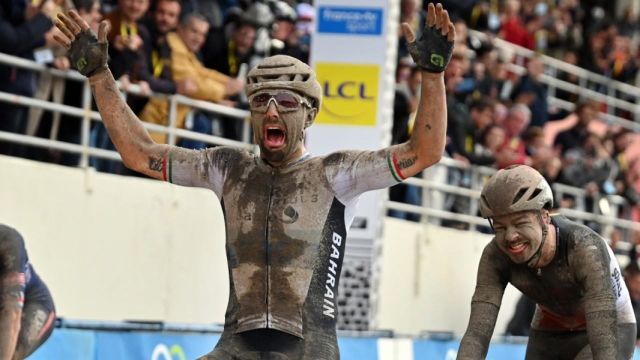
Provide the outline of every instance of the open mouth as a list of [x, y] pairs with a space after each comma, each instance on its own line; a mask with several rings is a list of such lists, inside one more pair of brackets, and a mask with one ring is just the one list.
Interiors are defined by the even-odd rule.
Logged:
[[286, 131], [282, 127], [274, 125], [268, 125], [264, 127], [264, 145], [268, 148], [272, 149], [276, 149], [284, 146], [286, 138]]
[[513, 253], [514, 254], [521, 253], [526, 249], [527, 245], [528, 244], [521, 242], [517, 242], [519, 243], [515, 243], [509, 244], [508, 248], [509, 252]]

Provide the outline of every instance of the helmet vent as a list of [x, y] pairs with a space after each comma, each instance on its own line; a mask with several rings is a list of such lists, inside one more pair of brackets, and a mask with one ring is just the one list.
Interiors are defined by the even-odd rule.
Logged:
[[516, 203], [523, 197], [527, 190], [527, 188], [520, 188], [514, 198], [512, 202], [512, 204], [514, 204]]
[[536, 188], [533, 192], [531, 196], [529, 197], [528, 201], [529, 201], [535, 198], [539, 195], [542, 190], [543, 189]]
[[279, 63], [281, 64], [261, 64], [257, 66], [260, 69], [272, 69], [289, 67], [293, 67], [295, 65], [292, 63], [283, 64]]

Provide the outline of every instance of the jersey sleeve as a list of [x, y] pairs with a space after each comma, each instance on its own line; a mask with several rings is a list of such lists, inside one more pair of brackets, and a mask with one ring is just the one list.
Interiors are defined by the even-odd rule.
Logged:
[[583, 289], [585, 310], [587, 325], [587, 332], [594, 359], [615, 359], [617, 348], [617, 330], [616, 326], [617, 316], [612, 275], [610, 271], [610, 258], [606, 243], [599, 236], [589, 229], [585, 228], [579, 228], [572, 234], [575, 238], [575, 247], [569, 256], [569, 262], [574, 271], [576, 279]]
[[508, 280], [508, 262], [500, 255], [499, 250], [493, 240], [484, 249], [478, 269], [476, 286], [471, 303], [471, 312], [468, 325], [459, 348], [457, 359], [484, 359], [488, 351], [490, 340], [494, 330], [502, 299]]
[[404, 180], [394, 166], [394, 161], [391, 157], [391, 150], [388, 148], [383, 150], [373, 151], [349, 151], [337, 152], [329, 155], [324, 159], [327, 178], [331, 185], [338, 199], [343, 202], [347, 202], [366, 191], [385, 188], [396, 184]]
[[224, 182], [230, 166], [235, 162], [239, 156], [239, 150], [228, 147], [209, 148], [204, 150], [192, 150], [173, 146], [163, 161], [162, 169], [164, 180], [178, 185], [194, 187], [201, 187], [213, 190], [220, 199], [221, 199]]

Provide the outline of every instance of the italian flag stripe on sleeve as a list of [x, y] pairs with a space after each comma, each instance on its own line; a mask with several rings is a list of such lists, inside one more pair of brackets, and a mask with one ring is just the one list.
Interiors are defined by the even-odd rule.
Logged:
[[394, 156], [392, 151], [389, 151], [388, 155], [387, 156], [388, 165], [393, 176], [398, 182], [402, 182], [405, 178], [401, 173], [401, 172], [398, 165], [396, 157]]
[[162, 170], [163, 180], [172, 183], [172, 167], [171, 154], [170, 152], [163, 158], [162, 163]]
[[167, 178], [167, 157], [169, 156], [164, 156], [162, 162], [162, 172], [163, 180], [165, 181], [169, 180]]

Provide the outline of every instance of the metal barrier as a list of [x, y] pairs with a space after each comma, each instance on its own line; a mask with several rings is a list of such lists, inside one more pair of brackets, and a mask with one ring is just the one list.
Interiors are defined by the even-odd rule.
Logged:
[[[477, 226], [488, 226], [487, 221], [479, 216], [478, 205], [482, 186], [488, 177], [495, 173], [496, 169], [479, 166], [469, 166], [459, 161], [444, 156], [439, 163], [425, 171], [422, 178], [409, 178], [404, 182], [409, 185], [418, 186], [423, 189], [423, 205], [419, 206], [392, 201], [387, 201], [386, 205], [388, 209], [422, 215], [422, 222], [434, 222], [438, 224], [443, 220], [454, 221], [469, 225], [468, 230], [477, 230]], [[617, 195], [597, 195], [591, 198], [587, 194], [586, 190], [554, 182], [552, 186], [556, 196], [556, 201], [566, 196], [571, 196], [575, 198], [575, 205], [571, 208], [558, 208], [559, 213], [582, 223], [590, 222], [599, 225], [601, 234], [607, 238], [614, 228], [623, 230], [623, 236], [628, 242], [632, 239], [634, 232], [640, 232], [640, 223], [619, 217], [630, 206], [625, 199]], [[434, 194], [448, 196], [457, 196], [468, 199], [468, 210], [463, 213], [452, 212], [444, 209], [441, 201], [434, 200]], [[467, 174], [470, 180], [469, 187], [447, 184], [442, 175], [450, 171], [459, 171]], [[587, 199], [590, 202], [591, 206], [587, 206]]]
[[[486, 221], [477, 215], [479, 191], [487, 177], [494, 173], [495, 169], [486, 167], [468, 166], [461, 162], [448, 158], [443, 158], [440, 163], [425, 171], [423, 179], [415, 178], [407, 179], [406, 184], [423, 187], [424, 191], [423, 207], [390, 201], [386, 203], [388, 209], [402, 211], [424, 215], [423, 219], [451, 220], [469, 224], [472, 230], [479, 226], [486, 226]], [[177, 137], [201, 141], [215, 145], [226, 145], [255, 150], [256, 146], [249, 143], [250, 132], [248, 122], [249, 112], [204, 101], [196, 100], [179, 95], [152, 94], [152, 96], [166, 96], [170, 102], [170, 110], [169, 126], [164, 126], [143, 122], [146, 129], [169, 134], [169, 143], [174, 144]], [[76, 153], [81, 155], [79, 167], [88, 167], [90, 156], [113, 160], [120, 160], [119, 154], [113, 151], [92, 147], [89, 138], [92, 121], [101, 121], [99, 113], [91, 109], [91, 92], [85, 77], [74, 71], [66, 72], [48, 68], [28, 60], [0, 53], [0, 62], [25, 69], [42, 72], [47, 71], [53, 75], [76, 81], [85, 81], [81, 109], [57, 103], [0, 92], [0, 101], [49, 110], [82, 118], [81, 138], [80, 145], [54, 140], [0, 131], [0, 140]], [[175, 124], [175, 109], [179, 103], [201, 110], [223, 115], [236, 120], [244, 121], [243, 141], [237, 141], [177, 128]], [[554, 189], [558, 192], [575, 195], [578, 206], [572, 209], [560, 209], [561, 213], [581, 221], [594, 221], [605, 227], [615, 226], [630, 231], [640, 231], [640, 224], [631, 221], [617, 218], [621, 208], [629, 205], [620, 197], [612, 196], [603, 197], [610, 209], [605, 213], [585, 208], [585, 194], [583, 189], [554, 184]], [[448, 211], [438, 202], [433, 199], [437, 196], [461, 196], [469, 199], [469, 209], [464, 214]], [[581, 74], [589, 74], [590, 80], [611, 83], [617, 90], [634, 91], [634, 96], [640, 94], [640, 89], [624, 84], [618, 83], [563, 63], [557, 67]], [[469, 183], [465, 186], [447, 183], [446, 173], [455, 169], [468, 177]], [[610, 120], [640, 132], [640, 124], [606, 114]], [[583, 91], [582, 87], [559, 81], [555, 84], [567, 90]], [[611, 100], [611, 104], [629, 109], [636, 105], [623, 101]], [[573, 104], [563, 102], [559, 99], [551, 98], [551, 101], [569, 109]], [[140, 88], [133, 85], [127, 92], [140, 95]], [[553, 82], [557, 79], [547, 76], [544, 81]], [[533, 55], [530, 51], [524, 49], [519, 51], [524, 54]], [[590, 91], [586, 91], [589, 96], [601, 95]], [[445, 173], [445, 177], [432, 175], [438, 173]], [[603, 204], [600, 198], [595, 203]], [[554, 65], [558, 61], [552, 58]]]
[[[533, 51], [498, 38], [490, 38], [482, 32], [470, 30], [470, 35], [492, 43], [505, 53], [513, 56], [513, 61], [508, 66], [510, 70], [520, 75], [526, 74], [526, 69], [524, 65], [525, 60], [534, 57], [540, 57], [545, 66], [546, 74], [541, 75], [540, 81], [549, 87], [549, 102], [565, 110], [573, 110], [574, 104], [559, 99], [555, 96], [557, 88], [566, 91], [585, 99], [593, 100], [607, 105], [606, 113], [601, 114], [608, 123], [619, 125], [635, 131], [640, 131], [640, 88], [589, 71], [546, 55], [541, 55]], [[562, 73], [573, 75], [579, 79], [579, 84], [574, 84], [557, 78]], [[618, 109], [633, 114], [634, 122], [616, 115]], [[628, 100], [620, 99], [618, 95], [623, 95]]]
[[[157, 132], [168, 134], [168, 143], [174, 145], [178, 137], [205, 142], [212, 145], [226, 145], [255, 150], [255, 146], [250, 143], [250, 127], [248, 122], [249, 112], [247, 111], [189, 98], [178, 94], [174, 95], [151, 93], [149, 97], [164, 97], [169, 100], [170, 106], [168, 126], [143, 122], [144, 128]], [[101, 122], [101, 118], [99, 112], [91, 110], [91, 101], [92, 97], [89, 84], [85, 77], [74, 71], [64, 71], [53, 69], [26, 59], [0, 53], [0, 63], [9, 65], [36, 72], [47, 72], [54, 76], [68, 80], [84, 82], [82, 100], [83, 108], [78, 108], [45, 100], [31, 98], [4, 92], [0, 92], [0, 101], [28, 107], [33, 107], [78, 117], [82, 119], [82, 123], [80, 135], [80, 144], [75, 144], [0, 131], [0, 140], [4, 140], [39, 147], [43, 147], [80, 154], [79, 167], [85, 167], [89, 165], [89, 156], [113, 160], [121, 160], [118, 152], [92, 147], [90, 141], [91, 121]], [[243, 121], [243, 141], [236, 141], [212, 135], [204, 134], [175, 127], [176, 107], [179, 105], [187, 105], [194, 109], [210, 112], [230, 118], [236, 121]], [[138, 85], [133, 84], [123, 93], [124, 97], [127, 93], [143, 96]]]

